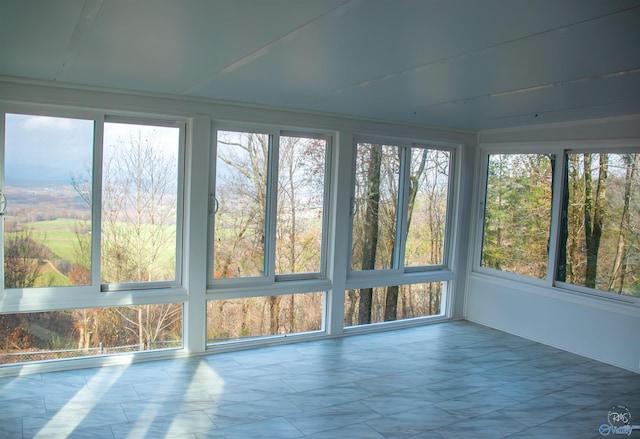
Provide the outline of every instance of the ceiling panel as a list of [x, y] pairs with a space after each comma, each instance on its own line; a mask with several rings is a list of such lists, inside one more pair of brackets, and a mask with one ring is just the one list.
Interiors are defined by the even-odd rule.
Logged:
[[179, 2], [166, 0], [165, 1], [105, 2], [92, 29], [87, 33], [85, 43], [66, 79], [72, 82], [158, 92], [180, 94], [216, 76], [222, 69], [315, 18], [343, 4], [345, 0], [292, 2], [285, 0], [262, 2], [244, 0], [216, 2], [206, 1]]
[[77, 21], [83, 8], [84, 0], [72, 0], [63, 2], [43, 0], [35, 1], [0, 1], [0, 74], [37, 79], [54, 80], [63, 60]]
[[[367, 0], [331, 20], [319, 21], [292, 40], [273, 49], [268, 55], [256, 59], [234, 72], [230, 82], [237, 83], [243, 81], [258, 90], [268, 84], [278, 78], [281, 83], [305, 96], [336, 90], [450, 59], [558, 28], [618, 11], [625, 3], [593, 1], [584, 2], [584, 7], [579, 9], [567, 7], [571, 3], [554, 1], [523, 2], [503, 1], [425, 1], [395, 2]], [[220, 75], [209, 87], [194, 91], [214, 98], [226, 85], [224, 75]]]
[[[467, 101], [495, 94], [514, 93], [534, 88], [586, 80], [612, 73], [624, 73], [640, 68], [639, 57], [628, 56], [631, 52], [640, 54], [640, 26], [635, 26], [640, 20], [640, 8], [625, 14], [611, 15], [601, 20], [588, 22], [560, 30], [544, 33], [425, 67], [390, 76], [383, 79], [321, 95], [304, 103], [310, 107], [325, 111], [334, 106], [343, 107], [346, 100], [356, 103], [366, 101], [367, 107], [385, 106], [395, 108], [400, 112], [396, 117], [404, 117], [413, 111], [422, 112], [432, 106], [458, 101]], [[394, 100], [394, 96], [405, 96], [403, 101]], [[608, 29], [618, 29], [610, 33]], [[623, 48], [618, 51], [611, 48]]]
[[637, 85], [640, 68], [640, 0], [445, 0], [138, 0], [131, 2], [108, 0], [79, 0], [57, 1], [0, 1], [0, 75], [39, 79], [137, 91], [221, 99], [465, 129], [479, 129], [540, 121], [526, 115], [536, 112], [561, 120], [588, 114], [594, 117], [635, 110], [640, 97]]
[[[608, 77], [595, 80], [573, 83], [561, 86], [543, 88], [525, 92], [486, 97], [465, 102], [460, 101], [431, 107], [418, 114], [422, 119], [446, 121], [456, 119], [460, 128], [469, 126], [475, 129], [486, 129], [507, 126], [535, 124], [552, 122], [576, 120], [582, 115], [591, 114], [593, 118], [599, 112], [606, 111], [607, 116], [613, 116], [640, 112], [640, 72], [619, 77]], [[626, 96], [625, 100], [619, 97]]]

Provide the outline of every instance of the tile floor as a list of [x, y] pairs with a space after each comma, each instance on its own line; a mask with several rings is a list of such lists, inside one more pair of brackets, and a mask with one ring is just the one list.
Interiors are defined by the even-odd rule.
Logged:
[[[640, 424], [640, 375], [468, 322], [452, 322], [416, 328], [192, 358], [16, 377], [0, 378], [0, 437], [5, 438], [265, 438], [347, 439], [456, 438], [600, 438], [599, 427], [606, 422], [609, 409], [620, 404], [630, 409], [635, 424]], [[640, 437], [636, 430], [630, 435]]]

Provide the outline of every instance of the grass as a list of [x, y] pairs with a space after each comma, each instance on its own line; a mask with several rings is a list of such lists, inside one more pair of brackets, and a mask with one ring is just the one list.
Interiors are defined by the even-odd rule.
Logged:
[[76, 230], [82, 228], [86, 229], [88, 225], [88, 221], [65, 218], [59, 218], [54, 220], [29, 223], [24, 226], [33, 231], [33, 239], [38, 242], [42, 242], [59, 258], [67, 260], [73, 263], [76, 261], [76, 245], [77, 241]]
[[[89, 228], [90, 222], [86, 220], [81, 220], [69, 218], [60, 218], [53, 220], [32, 222], [23, 225], [31, 231], [32, 239], [50, 249], [53, 254], [52, 258], [59, 258], [67, 261], [71, 264], [76, 264], [78, 257], [76, 253], [78, 240], [77, 231], [82, 230], [86, 232]], [[47, 286], [52, 282], [51, 286], [60, 286], [71, 285], [67, 278], [48, 265], [40, 265], [41, 273], [35, 286]], [[161, 250], [155, 267], [162, 267], [169, 272], [173, 272], [173, 266], [175, 259], [175, 249], [170, 245]], [[143, 230], [146, 235], [150, 236], [159, 227], [164, 227], [173, 232], [176, 225], [162, 226], [145, 225]], [[123, 223], [118, 227], [131, 227]]]
[[38, 278], [36, 280], [35, 287], [60, 286], [72, 286], [72, 284], [67, 277], [61, 274], [53, 268], [51, 264], [45, 262], [39, 266], [39, 270], [40, 269]]

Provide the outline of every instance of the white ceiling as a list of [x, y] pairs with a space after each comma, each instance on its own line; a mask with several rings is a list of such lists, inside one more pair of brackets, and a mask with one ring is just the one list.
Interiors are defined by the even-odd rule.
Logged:
[[640, 0], [132, 0], [0, 0], [0, 75], [84, 85], [270, 105], [462, 129], [476, 130], [598, 117], [640, 113]]

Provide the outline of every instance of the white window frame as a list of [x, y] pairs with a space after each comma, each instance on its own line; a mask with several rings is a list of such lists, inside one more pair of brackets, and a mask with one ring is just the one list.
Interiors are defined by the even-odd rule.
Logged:
[[551, 226], [552, 218], [556, 217], [556, 211], [559, 206], [555, 199], [552, 199], [550, 226], [550, 246], [547, 261], [547, 272], [544, 279], [540, 279], [487, 267], [482, 265], [482, 253], [484, 238], [485, 202], [486, 197], [488, 170], [488, 156], [501, 154], [526, 155], [546, 155], [555, 156], [556, 166], [552, 186], [553, 193], [560, 189], [558, 185], [558, 164], [559, 152], [558, 148], [539, 144], [529, 144], [525, 145], [484, 145], [480, 150], [476, 167], [478, 174], [476, 187], [477, 207], [478, 212], [476, 226], [474, 249], [473, 268], [475, 272], [498, 276], [517, 281], [541, 285], [551, 286], [550, 275], [555, 264], [555, 230]]
[[[640, 298], [628, 295], [619, 294], [603, 290], [590, 288], [557, 280], [557, 257], [560, 246], [560, 240], [561, 216], [560, 212], [553, 220], [557, 238], [553, 241], [554, 261], [554, 266], [550, 273], [552, 280], [553, 286], [560, 289], [592, 296], [614, 300], [621, 302], [633, 304], [640, 304]], [[563, 149], [560, 157], [558, 178], [560, 181], [560, 186], [564, 180], [564, 174], [566, 167], [566, 162], [569, 154], [579, 154], [588, 153], [597, 154], [601, 153], [614, 154], [620, 154], [631, 153], [640, 154], [640, 142], [636, 142], [629, 144], [626, 142], [603, 142], [607, 147], [601, 147], [593, 146], [593, 142], [575, 142], [573, 147]], [[563, 194], [561, 185], [557, 203], [561, 206]]]
[[[170, 281], [135, 282], [117, 283], [101, 283], [101, 292], [110, 292], [132, 290], [145, 290], [154, 289], [177, 288], [182, 286], [183, 257], [184, 192], [186, 133], [186, 122], [166, 121], [155, 118], [148, 118], [113, 116], [107, 115], [102, 122], [102, 132], [105, 123], [130, 124], [174, 128], [179, 129], [179, 140], [177, 162], [177, 180], [176, 219], [175, 279]], [[99, 164], [94, 157], [94, 186], [97, 190], [98, 195], [93, 197], [94, 205], [99, 203], [97, 209], [101, 211], [94, 217], [98, 219], [97, 231], [101, 226], [102, 190], [103, 143], [101, 138]], [[98, 256], [97, 276], [99, 281], [99, 272], [100, 260]], [[92, 256], [92, 273], [94, 270], [94, 261]], [[100, 249], [101, 242], [98, 242], [97, 248]]]
[[[209, 189], [209, 214], [207, 248], [207, 293], [214, 293], [208, 300], [213, 300], [231, 293], [235, 297], [253, 297], [257, 295], [279, 295], [320, 291], [325, 291], [331, 287], [327, 275], [327, 264], [330, 229], [329, 223], [331, 200], [331, 166], [334, 134], [326, 131], [316, 131], [303, 128], [267, 126], [258, 124], [232, 123], [213, 123], [211, 130], [211, 143]], [[217, 209], [216, 188], [218, 131], [261, 134], [270, 136], [271, 140], [268, 153], [267, 192], [265, 219], [264, 276], [229, 278], [214, 278], [213, 270], [215, 230], [215, 216]], [[324, 162], [325, 167], [323, 197], [323, 206], [320, 271], [307, 273], [276, 274], [275, 269], [277, 210], [277, 199], [279, 168], [280, 137], [296, 137], [320, 139], [326, 142]]]
[[[120, 115], [116, 112], [105, 112], [88, 109], [76, 109], [26, 104], [2, 104], [0, 110], [0, 191], [4, 193], [5, 114], [13, 114], [42, 117], [63, 118], [92, 121], [94, 125], [92, 153], [92, 188], [91, 225], [92, 229], [91, 272], [91, 285], [77, 286], [64, 286], [4, 289], [4, 282], [0, 287], [0, 313], [22, 312], [37, 312], [79, 308], [183, 302], [186, 296], [186, 290], [183, 285], [183, 257], [184, 191], [185, 187], [184, 178], [187, 121], [146, 115]], [[123, 283], [100, 283], [101, 218], [102, 202], [102, 173], [104, 126], [105, 122], [110, 122], [175, 127], [180, 129], [177, 163], [176, 238], [176, 278], [172, 281]], [[4, 221], [0, 231], [0, 259], [4, 260]], [[4, 263], [0, 269], [4, 278]]]
[[[454, 277], [451, 268], [450, 256], [453, 239], [453, 221], [456, 196], [457, 162], [457, 151], [460, 145], [424, 140], [408, 139], [362, 134], [355, 135], [353, 145], [354, 151], [352, 165], [350, 228], [349, 264], [347, 284], [347, 289], [352, 289], [389, 286], [442, 281], [451, 281]], [[353, 236], [353, 224], [355, 213], [355, 192], [357, 157], [357, 147], [358, 143], [381, 144], [400, 148], [400, 171], [396, 219], [396, 244], [392, 263], [393, 269], [352, 270]], [[404, 266], [406, 240], [408, 204], [410, 169], [409, 163], [412, 149], [430, 149], [449, 152], [449, 170], [445, 224], [444, 242], [442, 260], [441, 264], [409, 266]]]
[[[640, 304], [640, 298], [633, 297], [561, 282], [556, 280], [561, 221], [564, 172], [568, 153], [640, 153], [640, 142], [627, 140], [579, 140], [571, 141], [525, 142], [481, 145], [475, 168], [479, 171], [476, 177], [475, 206], [476, 215], [475, 228], [475, 241], [473, 245], [473, 255], [472, 272], [535, 286], [550, 288], [564, 294], [573, 294], [579, 297], [588, 296], [630, 304]], [[531, 154], [554, 155], [556, 163], [553, 178], [553, 194], [550, 224], [549, 247], [547, 273], [544, 279], [540, 279], [490, 268], [482, 266], [482, 250], [484, 235], [485, 200], [488, 166], [488, 157], [493, 154]]]

